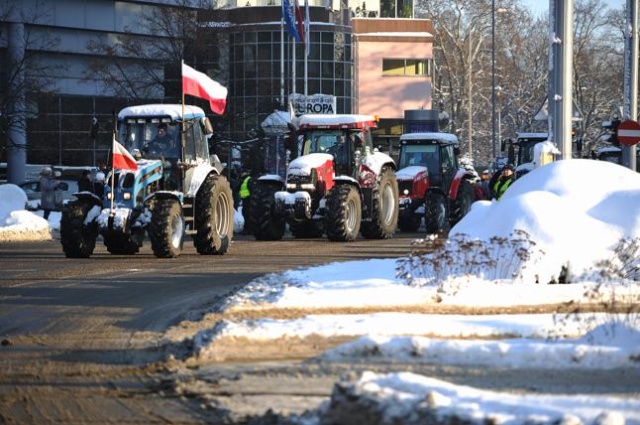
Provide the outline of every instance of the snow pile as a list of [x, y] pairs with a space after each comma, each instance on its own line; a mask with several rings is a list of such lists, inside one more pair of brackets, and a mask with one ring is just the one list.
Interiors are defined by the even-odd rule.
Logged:
[[25, 193], [19, 186], [12, 184], [4, 184], [0, 186], [0, 218], [0, 242], [23, 241], [51, 240], [51, 230], [48, 222], [42, 218], [31, 212], [26, 210], [27, 201], [27, 197]]

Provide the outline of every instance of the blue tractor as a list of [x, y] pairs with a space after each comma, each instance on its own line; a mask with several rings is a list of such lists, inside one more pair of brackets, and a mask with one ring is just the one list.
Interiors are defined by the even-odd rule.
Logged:
[[60, 227], [61, 242], [65, 255], [70, 258], [87, 258], [93, 254], [97, 238], [101, 236], [107, 249], [111, 254], [130, 255], [137, 253], [147, 234], [154, 255], [159, 258], [172, 258], [180, 255], [185, 237], [191, 236], [198, 254], [221, 255], [226, 253], [233, 237], [234, 211], [232, 193], [228, 179], [222, 175], [223, 166], [216, 155], [210, 155], [207, 137], [212, 133], [211, 124], [201, 108], [177, 104], [151, 104], [128, 107], [119, 112], [117, 119], [117, 133], [119, 142], [135, 159], [137, 170], [114, 168], [107, 176], [102, 197], [90, 192], [81, 192], [74, 195], [76, 199], [68, 203], [63, 210]]

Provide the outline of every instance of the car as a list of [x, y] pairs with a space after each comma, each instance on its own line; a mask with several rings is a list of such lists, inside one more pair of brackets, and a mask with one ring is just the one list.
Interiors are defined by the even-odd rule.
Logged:
[[[28, 180], [18, 185], [26, 193], [29, 205], [33, 207], [39, 207], [39, 202], [41, 198], [40, 181], [38, 180]], [[78, 183], [76, 180], [66, 179], [61, 179], [60, 182], [59, 189], [62, 193], [62, 202], [58, 205], [56, 205], [55, 211], [59, 211], [62, 209], [62, 205], [73, 198], [73, 194], [78, 192]]]

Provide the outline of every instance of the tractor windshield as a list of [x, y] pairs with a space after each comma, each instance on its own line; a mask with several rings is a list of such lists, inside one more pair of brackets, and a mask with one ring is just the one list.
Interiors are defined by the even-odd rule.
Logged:
[[138, 154], [145, 158], [180, 158], [179, 145], [179, 133], [177, 126], [170, 123], [161, 123], [157, 120], [150, 121], [144, 120], [130, 119], [123, 122], [120, 127], [119, 134], [120, 143], [124, 145], [132, 154], [137, 155]]
[[398, 168], [400, 169], [412, 166], [423, 166], [428, 168], [429, 172], [435, 172], [439, 169], [438, 150], [438, 144], [428, 144], [424, 145], [404, 145], [401, 149]]
[[303, 154], [316, 153], [327, 153], [331, 148], [335, 147], [344, 142], [346, 136], [346, 132], [336, 131], [321, 131], [319, 132], [310, 132], [306, 133], [303, 149]]

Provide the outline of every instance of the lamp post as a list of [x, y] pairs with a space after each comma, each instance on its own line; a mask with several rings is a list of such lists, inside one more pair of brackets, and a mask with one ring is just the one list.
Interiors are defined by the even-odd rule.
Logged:
[[491, 54], [492, 68], [491, 76], [492, 74], [491, 83], [491, 98], [492, 110], [491, 114], [492, 122], [492, 161], [494, 161], [496, 157], [496, 131], [495, 108], [496, 101], [495, 84], [495, 16], [496, 12], [495, 7], [495, 0], [492, 0], [491, 27], [492, 28], [491, 33], [492, 50]]

